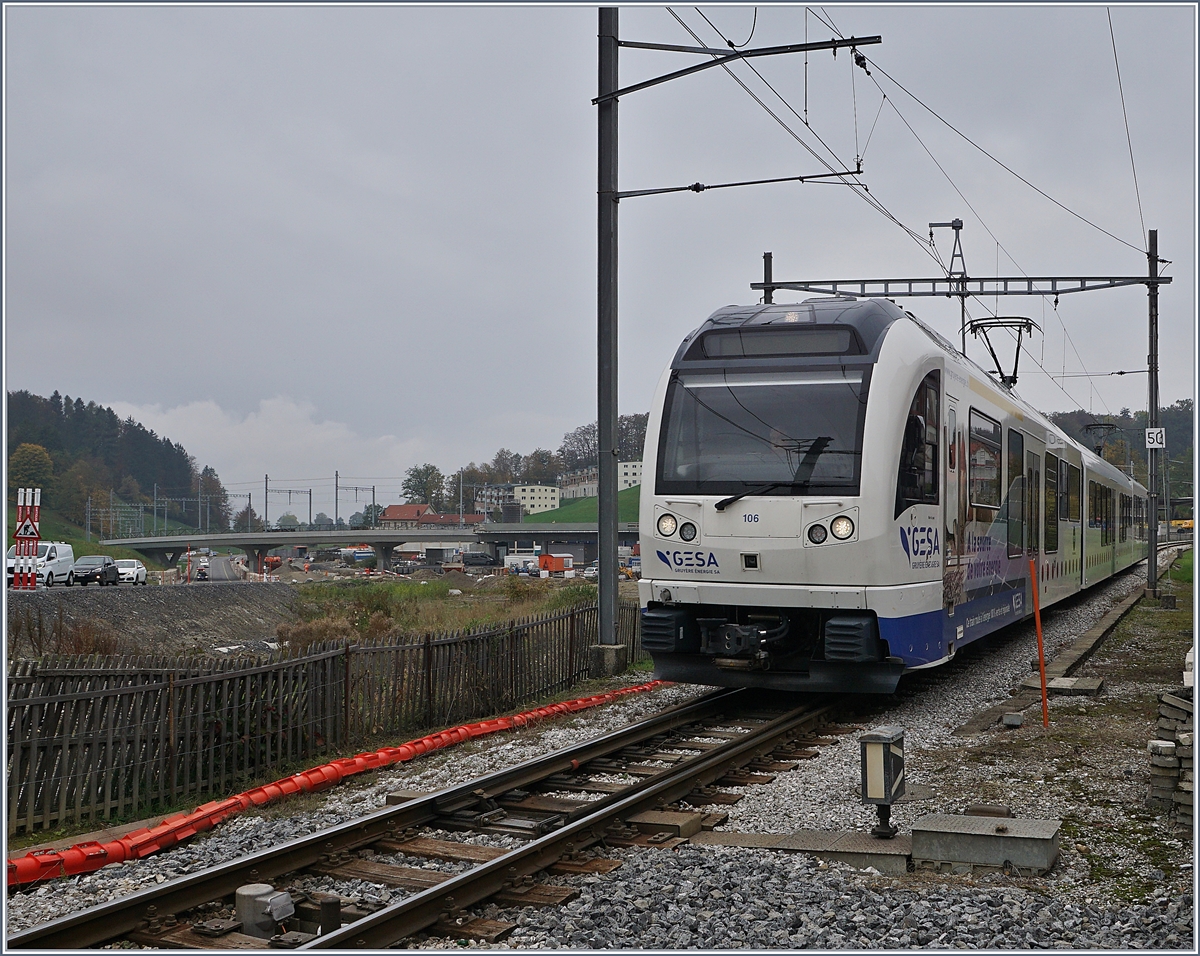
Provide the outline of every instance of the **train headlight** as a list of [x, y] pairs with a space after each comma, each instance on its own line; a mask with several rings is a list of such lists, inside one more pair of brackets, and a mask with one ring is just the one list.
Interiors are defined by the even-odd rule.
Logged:
[[813, 524], [809, 529], [807, 534], [810, 541], [815, 544], [821, 544], [827, 539], [827, 530], [822, 524]]
[[854, 522], [848, 517], [843, 515], [836, 518], [831, 522], [830, 530], [834, 537], [840, 540], [845, 540], [852, 536], [854, 532]]
[[682, 540], [686, 542], [691, 542], [697, 537], [697, 528], [692, 522], [684, 522], [679, 529], [679, 535]]
[[664, 513], [659, 518], [657, 522], [657, 528], [660, 535], [667, 537], [671, 536], [676, 532], [678, 521], [672, 514]]

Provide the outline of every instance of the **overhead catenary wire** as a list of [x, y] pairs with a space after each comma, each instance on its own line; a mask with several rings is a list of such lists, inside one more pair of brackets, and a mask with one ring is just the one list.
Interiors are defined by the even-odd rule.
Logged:
[[736, 44], [731, 40], [727, 41], [729, 46], [734, 49], [741, 49], [749, 45], [756, 31], [758, 6], [755, 6], [754, 10], [751, 30], [747, 40], [740, 44]]
[[[951, 185], [976, 216], [980, 222], [996, 242], [999, 248], [1003, 248], [997, 237], [995, 237], [986, 223], [961, 192], [948, 174], [926, 146], [912, 127], [902, 115], [894, 102], [887, 98], [885, 93], [879, 86], [878, 81], [874, 81], [880, 92], [912, 133], [944, 175]], [[799, 138], [795, 132], [761, 101], [762, 100], [749, 89], [744, 82], [731, 71], [727, 65], [725, 68], [726, 72], [770, 115], [802, 145], [819, 161], [824, 163], [829, 168], [828, 164], [824, 159], [820, 157], [805, 143]], [[919, 245], [938, 263], [940, 268], [948, 275], [948, 269], [932, 242], [928, 244], [912, 230], [905, 226], [880, 204], [876, 205], [873, 201], [872, 205], [888, 218], [903, 229], [918, 242]], [[1078, 404], [1077, 400], [1058, 382], [1053, 380], [1048, 371], [1044, 369], [1041, 362], [1028, 353], [1028, 348], [1021, 349], [1027, 354], [1037, 367], [1041, 369], [1068, 399]], [[751, 64], [747, 64], [759, 78], [791, 112], [803, 121], [803, 119], [781, 94], [771, 86]], [[682, 19], [673, 9], [667, 8], [672, 15], [698, 44], [703, 44], [699, 37]], [[697, 12], [723, 40], [728, 41], [717, 27], [697, 8]], [[841, 31], [832, 24], [831, 19], [827, 21], [823, 20], [839, 37], [842, 37]], [[826, 145], [813, 130], [814, 135], [823, 146], [837, 159], [836, 153]], [[1079, 358], [1082, 366], [1082, 358], [1074, 344], [1073, 340], [1071, 340], [1072, 347]], [[1015, 261], [1009, 253], [1005, 250], [1006, 255], [1020, 270], [1020, 266]], [[806, 120], [806, 127], [812, 131]], [[1064, 333], [1068, 331], [1063, 323]], [[870, 71], [866, 71], [864, 66], [864, 71], [870, 75]], [[1028, 274], [1022, 269], [1022, 274]], [[1011, 329], [1008, 334], [1012, 335]], [[853, 187], [854, 184], [847, 183]], [[1061, 324], [1061, 316], [1059, 320]], [[986, 310], [986, 303], [984, 306]], [[1069, 339], [1069, 332], [1067, 336]]]
[[[1023, 275], [1028, 276], [1026, 272], [998, 238], [981, 215], [967, 198], [944, 167], [923, 140], [912, 125], [891, 99], [887, 97], [876, 80], [876, 85], [884, 99], [945, 178], [960, 198], [967, 206], [980, 224], [994, 241], [998, 252], [1002, 250], [1006, 256]], [[1063, 321], [1055, 308], [1055, 315], [1062, 326], [1065, 334], [1082, 367], [1086, 368], [1081, 356]], [[1037, 366], [1042, 367], [1040, 362], [1036, 362]], [[937, 260], [941, 262], [940, 253]], [[1046, 296], [1041, 296], [1044, 302]], [[1029, 354], [1026, 349], [1024, 354]], [[1009, 334], [1013, 336], [1010, 329]]]
[[1106, 8], [1109, 29], [1115, 67], [1129, 153], [1134, 186], [1143, 240], [1143, 252], [1146, 248], [1146, 231], [1139, 189], [1127, 111], [1124, 96], [1118, 57], [1110, 8]]
[[[933, 154], [932, 150], [927, 146], [915, 129], [892, 99], [888, 97], [880, 84], [872, 76], [872, 79], [884, 100], [892, 109], [913, 136], [960, 198], [967, 206], [988, 234], [995, 241], [998, 252], [1002, 250], [1006, 256], [1023, 275], [1028, 276], [1028, 274], [1001, 242], [981, 215], [970, 202], [963, 193], [943, 166]], [[1074, 352], [1082, 367], [1086, 370], [1086, 366], [1073, 339], [1070, 335], [1057, 309], [1057, 297], [1055, 303], [1055, 316], [1063, 328], [1065, 339], [1069, 341], [1073, 352]], [[1023, 346], [1022, 351], [1040, 368], [1051, 378], [1050, 374], [1044, 367], [1041, 361], [1034, 359], [1033, 355], [1029, 352], [1027, 346]], [[841, 37], [841, 33], [831, 21], [825, 23]], [[1070, 398], [1072, 397], [1063, 389], [1059, 386], [1062, 391]], [[899, 83], [889, 76], [896, 85], [900, 87]], [[1042, 295], [1043, 305], [1047, 295]], [[917, 99], [912, 93], [908, 94], [915, 100]], [[1015, 339], [1010, 329], [1008, 334]], [[996, 312], [992, 310], [993, 316]], [[986, 303], [983, 308], [987, 308]], [[1065, 351], [1064, 353], [1064, 363], [1065, 361]], [[940, 254], [938, 257], [940, 263]], [[867, 75], [870, 76], [869, 70]]]
[[[875, 61], [864, 55], [864, 59], [879, 71], [915, 102], [950, 130], [1022, 182], [1054, 204], [1076, 218], [1113, 239], [1139, 252], [1145, 252], [1144, 248], [1140, 249], [1135, 245], [1117, 236], [1073, 210], [1045, 192], [997, 158], [950, 123], [901, 84]], [[840, 38], [844, 38], [844, 34], [838, 29], [825, 9], [821, 7], [821, 14], [814, 14]]]
[[1144, 253], [1144, 250], [1111, 232], [1077, 212], [1044, 191], [995, 156], [941, 116], [895, 79], [874, 60], [867, 58], [869, 64], [894, 84], [898, 88], [947, 128], [1010, 174], [1043, 197], [1070, 215], [1114, 240], [1140, 253]]
[[862, 149], [862, 153], [859, 159], [861, 161], [865, 159], [867, 150], [881, 114], [884, 106], [887, 102], [887, 97], [883, 94], [877, 113]]
[[[860, 54], [856, 59], [869, 77], [872, 72], [865, 67], [868, 63], [882, 72], [892, 83], [953, 132], [1033, 190], [1071, 215], [1113, 239], [1131, 248], [1138, 249], [1133, 244], [1129, 243], [1061, 203], [1002, 162], [947, 121], [873, 61]], [[880, 86], [877, 80], [873, 80], [883, 99], [872, 127], [872, 135], [885, 101], [889, 105], [918, 141], [963, 201], [995, 242], [998, 249], [1003, 249], [1006, 256], [1023, 274], [1027, 275], [967, 199], [897, 107], [895, 103]], [[927, 244], [923, 238], [905, 225], [871, 195], [865, 184], [847, 182], [853, 191], [908, 234], [937, 262], [940, 268], [948, 274], [947, 268], [932, 242]], [[746, 64], [787, 109], [801, 121], [823, 147], [837, 160], [837, 153], [824, 142], [807, 121], [807, 69], [805, 73], [805, 99], [803, 116], [772, 86], [752, 64]], [[737, 76], [725, 65], [726, 71], [761, 108], [766, 112], [816, 159], [832, 171], [832, 167], [809, 146]], [[1054, 377], [1030, 351], [1027, 343], [1019, 343], [1020, 349], [1068, 399], [1075, 403], [1080, 404]], [[1069, 342], [1080, 364], [1086, 368], [1077, 347], [1058, 313], [1056, 296], [1054, 312], [1064, 331], [1064, 338]], [[823, 7], [820, 14], [813, 14], [839, 37], [845, 37], [833, 22], [827, 11]], [[696, 11], [723, 41], [732, 46], [729, 40], [702, 11], [696, 7]], [[667, 9], [698, 44], [702, 42], [697, 35], [673, 9]], [[807, 42], [807, 18], [810, 8], [805, 7], [805, 34]], [[855, 98], [855, 130], [857, 151], [857, 119]], [[981, 303], [986, 311], [988, 305]], [[863, 192], [858, 191], [860, 186]]]
[[[870, 194], [868, 189], [864, 184], [848, 180], [843, 180], [853, 193], [905, 232], [929, 255], [940, 264], [940, 260], [930, 249], [924, 238], [903, 223]], [[798, 134], [733, 72], [726, 63], [722, 65], [727, 74], [773, 119], [800, 145], [828, 170], [833, 172], [835, 168], [798, 135]], [[698, 36], [671, 7], [666, 9], [698, 44], [702, 44]], [[773, 90], [792, 113], [799, 116], [786, 100]], [[724, 39], [719, 30], [713, 29]], [[819, 137], [814, 131], [814, 136], [820, 141]], [[806, 128], [811, 129], [806, 122]], [[837, 156], [830, 150], [831, 155]]]

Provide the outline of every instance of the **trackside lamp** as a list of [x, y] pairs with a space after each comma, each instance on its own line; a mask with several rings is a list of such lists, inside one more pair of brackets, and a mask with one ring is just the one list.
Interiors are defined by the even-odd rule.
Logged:
[[898, 831], [890, 822], [890, 807], [905, 792], [903, 743], [904, 729], [898, 726], [886, 726], [860, 737], [862, 789], [862, 798], [864, 803], [877, 805], [878, 822], [871, 832], [874, 837], [888, 839], [894, 837]]

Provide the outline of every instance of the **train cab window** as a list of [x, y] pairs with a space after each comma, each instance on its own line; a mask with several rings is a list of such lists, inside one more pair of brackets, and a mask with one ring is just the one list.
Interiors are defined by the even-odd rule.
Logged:
[[1047, 453], [1045, 461], [1045, 513], [1044, 548], [1047, 553], [1055, 553], [1058, 549], [1058, 534], [1059, 504], [1058, 481], [1061, 462], [1056, 456]]
[[939, 504], [939, 455], [938, 446], [940, 427], [939, 418], [940, 396], [940, 372], [936, 370], [927, 374], [918, 387], [910, 406], [906, 420], [898, 473], [895, 513], [896, 518], [906, 509], [916, 504]]
[[999, 423], [972, 408], [969, 414], [969, 449], [968, 453], [969, 503], [973, 506], [998, 509], [1001, 503], [1001, 427]]
[[1023, 436], [1021, 432], [1010, 429], [1008, 433], [1008, 455], [1007, 472], [1009, 483], [1006, 503], [1007, 512], [1008, 557], [1020, 556], [1024, 550], [1025, 499], [1024, 453]]

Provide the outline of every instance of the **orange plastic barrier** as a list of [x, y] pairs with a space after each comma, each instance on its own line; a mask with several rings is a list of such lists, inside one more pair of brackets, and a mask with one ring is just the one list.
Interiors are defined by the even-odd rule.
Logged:
[[228, 798], [203, 804], [191, 813], [164, 818], [156, 827], [139, 829], [111, 842], [82, 842], [67, 849], [35, 851], [7, 862], [7, 886], [22, 885], [60, 877], [93, 872], [108, 864], [138, 859], [174, 846], [251, 807], [266, 805], [294, 794], [324, 790], [353, 775], [413, 759], [417, 756], [496, 732], [524, 727], [545, 719], [609, 703], [622, 696], [668, 686], [671, 682], [657, 680], [607, 693], [537, 708], [509, 717], [502, 717], [453, 728], [396, 746], [339, 759]]

